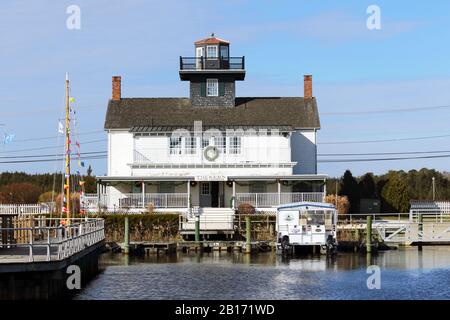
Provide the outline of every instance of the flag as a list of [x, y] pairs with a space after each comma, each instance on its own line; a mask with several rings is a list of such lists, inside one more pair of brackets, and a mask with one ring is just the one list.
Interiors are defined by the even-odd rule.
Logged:
[[81, 167], [84, 167], [85, 166], [84, 162], [81, 161]]
[[85, 181], [81, 181], [79, 182], [80, 186], [83, 186], [85, 183]]
[[58, 133], [63, 134], [64, 134], [64, 126], [62, 122], [60, 121], [59, 120], [58, 127]]
[[64, 190], [67, 190], [69, 187], [69, 185], [65, 184], [64, 185]]
[[75, 102], [75, 98], [74, 97], [70, 97], [69, 100], [71, 103]]
[[8, 144], [12, 142], [14, 140], [15, 136], [15, 134], [6, 134], [5, 132], [4, 137], [4, 144]]

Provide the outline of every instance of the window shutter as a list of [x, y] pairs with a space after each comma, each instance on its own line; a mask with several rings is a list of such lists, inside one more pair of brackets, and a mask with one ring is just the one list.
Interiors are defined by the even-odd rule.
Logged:
[[206, 80], [205, 82], [201, 82], [200, 85], [200, 96], [205, 97], [206, 97]]
[[224, 96], [225, 94], [225, 82], [219, 82], [219, 96]]

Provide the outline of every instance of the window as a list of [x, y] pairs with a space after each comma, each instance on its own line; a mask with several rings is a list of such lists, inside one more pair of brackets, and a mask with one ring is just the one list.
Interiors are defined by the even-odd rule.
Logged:
[[226, 153], [226, 136], [221, 136], [219, 137], [214, 137], [214, 143], [217, 148], [223, 153]]
[[241, 137], [237, 136], [233, 136], [228, 139], [230, 139], [229, 142], [230, 142], [229, 151], [230, 154], [241, 154]]
[[201, 183], [201, 195], [210, 195], [210, 183], [208, 182], [205, 182]]
[[196, 154], [196, 148], [197, 144], [196, 141], [196, 137], [186, 137], [185, 140], [185, 154]]
[[221, 46], [220, 49], [221, 54], [221, 58], [227, 60], [228, 58], [229, 51], [227, 50], [230, 49], [226, 46]]
[[170, 154], [173, 155], [177, 155], [181, 154], [181, 148], [182, 138], [180, 137], [170, 137]]
[[202, 137], [202, 148], [206, 148], [210, 144], [209, 137]]
[[218, 96], [218, 79], [207, 79], [207, 96]]
[[218, 50], [217, 46], [207, 46], [207, 58], [217, 58], [218, 56]]

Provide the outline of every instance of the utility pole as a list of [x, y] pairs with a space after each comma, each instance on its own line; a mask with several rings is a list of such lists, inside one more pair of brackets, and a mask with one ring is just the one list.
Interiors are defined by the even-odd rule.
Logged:
[[338, 203], [338, 182], [336, 179], [335, 186], [335, 203], [336, 209], [337, 211]]
[[70, 224], [70, 166], [70, 143], [71, 145], [70, 136], [70, 123], [69, 92], [69, 77], [67, 72], [66, 75], [66, 106], [65, 127], [66, 131], [65, 148], [66, 153], [65, 162], [66, 166], [65, 167], [65, 182], [66, 200], [65, 207], [67, 215], [67, 223]]
[[435, 200], [435, 190], [436, 192], [435, 185], [435, 177], [432, 177], [432, 198], [434, 202]]

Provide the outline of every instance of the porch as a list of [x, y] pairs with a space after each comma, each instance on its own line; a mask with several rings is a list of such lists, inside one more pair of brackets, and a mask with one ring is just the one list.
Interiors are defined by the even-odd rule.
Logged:
[[147, 178], [137, 179], [132, 177], [99, 179], [97, 194], [85, 194], [85, 210], [94, 211], [122, 212], [126, 211], [137, 212], [187, 212], [191, 208], [227, 208], [238, 209], [240, 205], [247, 204], [252, 206], [257, 210], [263, 211], [270, 209], [274, 210], [276, 206], [288, 203], [304, 201], [315, 202], [322, 202], [326, 193], [325, 184], [325, 177], [320, 175], [308, 176], [292, 175], [294, 176], [272, 177], [212, 177], [213, 181], [205, 181], [205, 177], [161, 178]]

